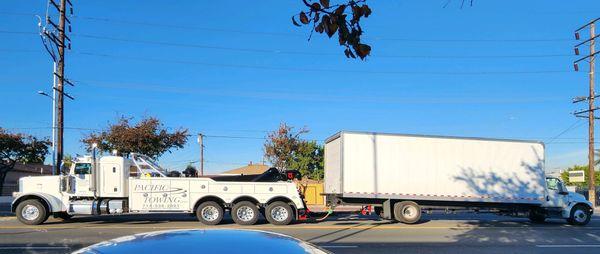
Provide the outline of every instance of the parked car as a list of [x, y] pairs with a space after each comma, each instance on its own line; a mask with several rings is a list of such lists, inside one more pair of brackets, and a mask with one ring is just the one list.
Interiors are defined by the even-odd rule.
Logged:
[[329, 252], [310, 243], [282, 234], [270, 232], [254, 230], [228, 229], [192, 229], [190, 230], [178, 230], [149, 232], [122, 237], [98, 243], [76, 251], [73, 253], [101, 253], [105, 254], [116, 253], [176, 253], [180, 254], [193, 253], [242, 253], [246, 254], [259, 253], [284, 253], [288, 254], [303, 253], [309, 253], [320, 254]]

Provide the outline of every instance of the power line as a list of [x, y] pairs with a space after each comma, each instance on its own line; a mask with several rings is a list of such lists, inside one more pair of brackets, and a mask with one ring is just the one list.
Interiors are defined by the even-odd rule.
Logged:
[[566, 129], [562, 131], [558, 134], [547, 141], [546, 144], [550, 144], [564, 134], [578, 127], [582, 123], [581, 119], [577, 119], [573, 124], [569, 125]]
[[[180, 43], [150, 40], [131, 39], [89, 34], [72, 34], [76, 37], [91, 39], [144, 44], [174, 47], [196, 48], [229, 51], [259, 53], [297, 55], [320, 56], [337, 56], [340, 55], [335, 53], [319, 52], [295, 51], [290, 51], [278, 49], [243, 48], [235, 47], [228, 47], [209, 45], [185, 43]], [[566, 57], [570, 57], [570, 54], [550, 54], [498, 55], [397, 55], [375, 54], [371, 57], [382, 58], [400, 58], [423, 59], [499, 59], [522, 58], [545, 58]], [[34, 34], [36, 33], [22, 32], [13, 32], [17, 34]], [[14, 33], [10, 31], [0, 31], [1, 32]]]
[[[153, 28], [161, 28], [191, 30], [208, 31], [212, 32], [233, 33], [246, 34], [291, 37], [305, 37], [306, 34], [277, 32], [257, 31], [250, 31], [235, 29], [231, 29], [207, 27], [169, 24], [161, 23], [138, 21], [86, 16], [74, 16], [74, 18], [81, 20], [85, 20], [97, 22], [102, 22], [120, 24], [127, 24], [139, 26], [145, 26]], [[429, 38], [425, 39], [405, 38], [393, 38], [378, 36], [369, 36], [365, 35], [365, 37], [371, 40], [392, 41], [417, 42], [438, 42], [442, 43], [455, 42], [461, 43], [470, 42], [520, 42], [518, 43], [529, 42], [535, 43], [540, 42], [566, 42], [573, 40], [569, 38], [556, 38], [526, 39], [505, 38], [497, 39], [463, 39], [441, 38]], [[0, 15], [27, 16], [34, 16], [35, 14], [22, 13], [16, 12], [0, 12]]]
[[206, 62], [183, 60], [164, 59], [160, 58], [136, 57], [100, 53], [84, 52], [78, 51], [80, 52], [74, 52], [75, 54], [109, 58], [124, 59], [149, 62], [184, 64], [190, 64], [217, 67], [249, 69], [269, 70], [282, 71], [305, 72], [347, 73], [356, 74], [385, 74], [408, 75], [508, 75], [533, 74], [571, 73], [571, 71], [563, 70], [542, 70], [520, 71], [479, 71], [463, 72], [441, 71], [384, 71], [362, 70], [334, 69], [305, 68], [299, 67], [289, 67], [275, 66], [259, 65], [237, 64], [233, 64]]
[[[230, 47], [196, 44], [167, 42], [163, 41], [131, 39], [97, 35], [83, 34], [75, 34], [74, 36], [85, 38], [103, 40], [145, 44], [178, 47], [196, 48], [243, 52], [264, 53], [281, 54], [298, 55], [321, 56], [337, 56], [340, 54], [321, 52], [289, 51], [278, 49], [269, 49], [247, 48]], [[384, 58], [414, 58], [437, 59], [470, 59], [493, 58], [540, 58], [563, 57], [570, 57], [570, 54], [546, 54], [510, 55], [445, 55], [396, 55], [374, 54], [373, 57]]]
[[[571, 125], [566, 129], [562, 131], [557, 135], [548, 139], [550, 140], [545, 144], [586, 144], [588, 143], [585, 138], [576, 138], [572, 137], [566, 138], [561, 138], [561, 136], [569, 131], [574, 129], [578, 127], [577, 125], [582, 122], [578, 121]], [[237, 139], [260, 140], [265, 140], [269, 138], [265, 137], [247, 136], [227, 135], [203, 135], [208, 138], [225, 139]], [[22, 130], [45, 129], [50, 129], [53, 127], [47, 126], [41, 126], [39, 127], [15, 127], [3, 128], [9, 130], [16, 130], [18, 129]], [[74, 127], [65, 127], [65, 129], [74, 130], [101, 131], [101, 129], [96, 128]], [[305, 139], [303, 140], [311, 141], [324, 142], [324, 139]], [[519, 139], [543, 139], [545, 138], [526, 137], [522, 137]], [[188, 136], [197, 136], [194, 134], [188, 134]], [[565, 140], [563, 141], [552, 141], [554, 140]], [[570, 141], [572, 140], [583, 140], [581, 141]], [[594, 143], [600, 143], [600, 141]]]

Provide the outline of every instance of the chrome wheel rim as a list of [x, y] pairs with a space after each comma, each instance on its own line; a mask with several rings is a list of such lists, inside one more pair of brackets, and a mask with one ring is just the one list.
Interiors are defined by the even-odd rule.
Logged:
[[417, 208], [416, 208], [412, 206], [405, 206], [402, 211], [403, 216], [408, 219], [412, 219], [416, 218], [417, 214]]
[[275, 219], [274, 220], [279, 222], [284, 221], [289, 217], [289, 215], [288, 211], [284, 207], [280, 206], [273, 208], [270, 213], [271, 214], [271, 218]]
[[212, 206], [205, 206], [201, 211], [201, 215], [204, 220], [209, 221], [214, 221], [218, 219], [219, 215], [219, 211], [216, 207]]
[[582, 210], [579, 210], [579, 209], [574, 212], [574, 218], [577, 222], [582, 223], [586, 221], [588, 215]]
[[237, 218], [245, 222], [250, 221], [254, 218], [255, 214], [253, 209], [251, 207], [247, 206], [243, 206], [239, 208], [238, 208], [236, 212]]
[[33, 205], [27, 205], [22, 209], [21, 213], [22, 217], [27, 220], [30, 221], [37, 219], [40, 215], [40, 211], [39, 211], [38, 207], [37, 207]]

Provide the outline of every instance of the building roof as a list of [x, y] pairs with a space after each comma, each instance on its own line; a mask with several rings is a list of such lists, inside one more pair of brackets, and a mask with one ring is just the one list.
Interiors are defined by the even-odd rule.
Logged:
[[270, 168], [269, 166], [262, 164], [254, 164], [250, 163], [249, 165], [234, 169], [223, 172], [222, 175], [255, 175], [264, 173], [264, 172]]
[[16, 163], [12, 171], [17, 172], [29, 173], [46, 174], [52, 174], [52, 166], [50, 165], [36, 164], [28, 164]]

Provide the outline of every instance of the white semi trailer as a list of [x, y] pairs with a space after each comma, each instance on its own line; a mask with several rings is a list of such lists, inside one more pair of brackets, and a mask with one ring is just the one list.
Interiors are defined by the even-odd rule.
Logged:
[[416, 223], [420, 218], [422, 212], [432, 212], [436, 210], [453, 211], [467, 209], [482, 212], [493, 212], [512, 215], [528, 215], [533, 222], [542, 222], [548, 217], [565, 218], [570, 224], [583, 225], [588, 223], [593, 212], [592, 205], [580, 194], [569, 192], [559, 179], [545, 176], [544, 167], [544, 143], [529, 141], [409, 135], [343, 131], [327, 139], [325, 146], [325, 193], [328, 205], [333, 207], [346, 204], [362, 205], [372, 207], [375, 212], [386, 219], [393, 219], [406, 223]]
[[230, 211], [232, 219], [238, 224], [249, 225], [256, 223], [260, 212], [272, 224], [281, 225], [290, 224], [293, 220], [305, 218], [306, 207], [296, 185], [289, 178], [295, 177], [292, 172], [282, 173], [275, 169], [271, 169], [261, 175], [245, 176], [187, 177], [167, 177], [164, 170], [148, 157], [133, 153], [129, 157], [107, 156], [96, 159], [95, 156], [82, 158], [75, 162], [68, 174], [55, 176], [44, 176], [24, 177], [19, 180], [19, 191], [12, 194], [15, 198], [11, 209], [22, 223], [32, 225], [44, 223], [50, 215], [66, 219], [74, 215], [133, 214], [154, 213], [195, 213], [201, 223], [212, 225], [218, 224], [223, 218], [225, 211]]

